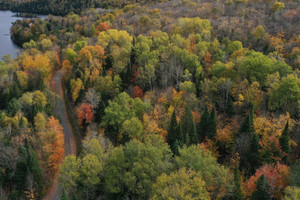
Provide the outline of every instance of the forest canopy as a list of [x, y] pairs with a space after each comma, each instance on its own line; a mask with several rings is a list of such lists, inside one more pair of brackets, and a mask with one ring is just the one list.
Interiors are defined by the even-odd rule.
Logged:
[[[52, 14], [43, 19], [34, 18], [15, 21], [11, 29], [11, 39], [23, 49], [15, 60], [6, 55], [0, 63], [0, 197], [4, 199], [40, 199], [48, 194], [56, 173], [61, 199], [231, 199], [239, 200], [246, 199], [299, 199], [300, 141], [299, 129], [300, 99], [300, 29], [298, 25], [300, 14], [299, 1], [245, 0], [212, 1], [208, 0], [140, 1], [42, 1], [37, 0], [12, 4], [11, 10], [44, 14]], [[68, 146], [73, 144], [67, 136], [69, 132], [65, 127], [69, 120], [72, 129], [70, 133], [75, 137], [77, 152], [70, 152]], [[61, 72], [62, 78], [61, 86], [56, 86], [64, 95], [57, 93], [54, 86]]]

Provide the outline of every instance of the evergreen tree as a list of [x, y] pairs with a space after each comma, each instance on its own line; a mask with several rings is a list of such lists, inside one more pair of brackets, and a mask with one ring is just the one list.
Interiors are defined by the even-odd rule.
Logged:
[[207, 137], [212, 140], [214, 139], [217, 133], [217, 129], [216, 128], [217, 124], [216, 119], [216, 112], [214, 107], [212, 111], [211, 111], [208, 129], [207, 132]]
[[258, 166], [259, 162], [259, 151], [258, 153], [259, 147], [259, 139], [256, 132], [254, 131], [253, 118], [253, 108], [252, 106], [249, 113], [246, 117], [244, 122], [241, 127], [239, 131], [239, 137], [245, 138], [243, 139], [246, 140], [246, 144], [250, 144], [247, 146], [241, 148], [243, 148], [245, 148], [245, 151], [242, 149], [241, 156], [240, 168], [243, 169], [247, 169], [248, 175], [249, 175], [255, 172], [255, 170]]
[[184, 134], [183, 138], [184, 136], [184, 144], [188, 146], [191, 144], [190, 137], [188, 134]]
[[34, 180], [37, 186], [40, 187], [41, 187], [42, 176], [42, 172], [40, 167], [38, 158], [36, 153], [32, 148], [30, 144], [26, 141], [26, 146], [28, 154], [28, 167], [32, 174], [33, 174]]
[[251, 136], [250, 142], [245, 158], [243, 158], [247, 164], [243, 167], [245, 167], [248, 169], [248, 173], [249, 175], [254, 173], [255, 171], [259, 166], [259, 139], [257, 135], [258, 134], [254, 132]]
[[16, 165], [16, 168], [15, 173], [13, 177], [13, 182], [16, 187], [16, 190], [18, 190], [18, 194], [21, 194], [24, 189], [26, 189], [26, 178], [28, 171], [27, 154], [27, 152], [25, 148], [21, 145], [19, 147], [19, 159]]
[[232, 117], [234, 114], [234, 109], [233, 102], [231, 97], [229, 97], [225, 110], [226, 113], [228, 117]]
[[185, 137], [185, 139], [187, 134], [189, 136], [190, 144], [196, 144], [198, 143], [198, 139], [196, 129], [196, 127], [191, 110], [188, 106], [186, 106], [185, 111], [182, 122], [182, 128], [183, 134]]
[[66, 193], [64, 189], [62, 192], [62, 194], [60, 199], [63, 200], [70, 200], [70, 199]]
[[250, 134], [254, 132], [253, 122], [254, 116], [253, 110], [253, 106], [251, 106], [249, 113], [246, 117], [244, 122], [241, 127], [239, 131], [240, 134], [245, 133], [250, 135]]
[[282, 133], [282, 134], [279, 139], [279, 142], [283, 152], [287, 154], [285, 155], [284, 154], [283, 161], [286, 163], [288, 161], [288, 157], [287, 155], [288, 155], [290, 151], [289, 142], [290, 138], [289, 140], [289, 122], [287, 122], [285, 127]]
[[168, 129], [168, 133], [166, 137], [167, 143], [169, 144], [172, 151], [175, 155], [178, 155], [178, 146], [181, 142], [182, 141], [180, 127], [177, 121], [176, 116], [175, 110], [174, 110], [171, 117], [170, 123]]
[[133, 37], [133, 41], [130, 55], [130, 66], [131, 64], [130, 68], [131, 67], [136, 64], [136, 62], [137, 54], [135, 45], [136, 41], [135, 37]]
[[209, 110], [208, 106], [206, 106], [204, 111], [201, 116], [201, 120], [199, 124], [198, 133], [198, 137], [200, 142], [205, 140], [206, 135], [207, 136], [206, 132], [209, 125], [210, 117]]
[[265, 176], [263, 175], [257, 180], [256, 185], [256, 191], [254, 191], [251, 197], [252, 200], [271, 200], [271, 196], [269, 192], [269, 185], [267, 180]]
[[238, 167], [237, 167], [234, 172], [234, 189], [232, 197], [233, 200], [241, 200], [243, 199], [241, 185], [240, 171], [239, 171]]
[[244, 133], [248, 134], [252, 133], [252, 131], [250, 115], [247, 115], [244, 122], [241, 127], [239, 131], [239, 134], [244, 134]]

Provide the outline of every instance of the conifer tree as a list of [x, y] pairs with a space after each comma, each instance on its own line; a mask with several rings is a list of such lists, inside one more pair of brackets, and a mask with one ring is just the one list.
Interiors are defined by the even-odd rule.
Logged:
[[34, 180], [37, 186], [40, 187], [41, 187], [42, 173], [39, 163], [39, 161], [36, 153], [32, 148], [30, 144], [26, 141], [26, 146], [28, 154], [28, 167], [32, 174], [33, 174]]
[[201, 120], [199, 124], [198, 133], [198, 137], [200, 142], [205, 140], [206, 135], [207, 137], [206, 131], [207, 133], [207, 129], [209, 125], [210, 117], [209, 110], [208, 106], [206, 106], [204, 111], [201, 116]]
[[254, 173], [257, 168], [258, 168], [259, 164], [259, 139], [256, 132], [254, 132], [251, 136], [250, 144], [249, 147], [247, 155], [248, 153], [247, 159], [248, 157], [249, 169], [250, 174]]
[[184, 134], [184, 144], [188, 146], [191, 145], [190, 136], [188, 134]]
[[289, 142], [290, 138], [289, 140], [289, 122], [287, 122], [285, 127], [282, 133], [282, 134], [279, 139], [279, 142], [283, 152], [287, 154], [285, 155], [284, 154], [283, 161], [286, 162], [288, 161], [288, 157], [287, 155], [288, 155], [290, 151]]
[[232, 117], [234, 115], [234, 111], [233, 102], [231, 97], [229, 97], [225, 110], [226, 113], [228, 117]]
[[256, 191], [254, 191], [251, 197], [252, 200], [271, 200], [271, 196], [269, 192], [269, 185], [267, 180], [265, 176], [266, 175], [263, 175], [257, 180], [256, 185]]
[[196, 144], [198, 143], [198, 139], [197, 134], [196, 127], [191, 110], [188, 106], [186, 106], [185, 111], [182, 122], [182, 127], [183, 135], [184, 135], [186, 139], [187, 135], [186, 137], [187, 134], [189, 136], [190, 144]]
[[171, 117], [170, 123], [168, 129], [168, 133], [166, 137], [167, 143], [169, 144], [172, 151], [175, 155], [178, 155], [178, 145], [180, 145], [181, 141], [182, 141], [180, 127], [177, 121], [176, 116], [175, 110], [174, 110]]
[[217, 129], [216, 128], [217, 124], [216, 119], [216, 112], [214, 107], [210, 114], [210, 118], [208, 126], [207, 135], [209, 139], [213, 140], [215, 137], [217, 133]]
[[237, 167], [234, 172], [234, 189], [232, 197], [233, 200], [241, 200], [243, 199], [241, 185], [240, 171], [239, 171], [238, 167]]
[[70, 200], [70, 199], [66, 193], [64, 189], [62, 192], [62, 194], [60, 199], [63, 200]]
[[28, 170], [27, 155], [28, 157], [26, 149], [25, 150], [24, 146], [20, 145], [19, 148], [19, 159], [16, 165], [16, 168], [15, 173], [13, 177], [13, 181], [15, 185], [17, 190], [21, 192], [22, 191], [26, 188], [25, 186], [26, 182], [26, 178]]
[[244, 122], [241, 127], [239, 131], [240, 134], [245, 133], [250, 135], [250, 134], [254, 132], [253, 121], [254, 115], [253, 110], [253, 106], [251, 106], [249, 113], [246, 117]]
[[131, 67], [136, 64], [136, 60], [137, 56], [136, 47], [135, 48], [136, 41], [135, 37], [133, 37], [133, 41], [131, 49], [130, 58], [130, 63]]
[[244, 122], [241, 127], [239, 131], [239, 137], [241, 137], [245, 139], [246, 140], [246, 144], [249, 144], [249, 146], [241, 147], [246, 149], [245, 150], [244, 152], [242, 149], [240, 167], [245, 169], [246, 168], [249, 176], [252, 173], [254, 173], [259, 164], [259, 151], [258, 153], [259, 147], [259, 139], [256, 132], [255, 133], [253, 122], [253, 115], [254, 117], [253, 110], [253, 106], [251, 106], [249, 114], [246, 117]]

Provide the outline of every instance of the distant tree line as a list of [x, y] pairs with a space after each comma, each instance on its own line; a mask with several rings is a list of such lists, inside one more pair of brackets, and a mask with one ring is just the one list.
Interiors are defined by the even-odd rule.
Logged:
[[23, 1], [16, 1], [0, 0], [0, 10], [10, 10], [14, 12], [30, 13], [37, 14], [48, 15], [46, 14], [61, 15], [66, 15], [71, 12], [79, 13], [83, 10], [87, 8], [99, 7], [104, 8], [121, 8], [132, 3], [140, 3], [155, 2], [153, 3], [161, 2], [161, 0], [145, 1], [147, 0], [124, 0], [126, 1], [114, 0], [111, 1], [107, 0], [35, 0], [31, 1], [27, 0]]

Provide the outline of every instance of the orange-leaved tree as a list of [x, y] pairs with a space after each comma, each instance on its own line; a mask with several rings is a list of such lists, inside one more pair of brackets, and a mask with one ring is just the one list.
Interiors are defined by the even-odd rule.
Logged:
[[247, 190], [247, 196], [248, 194], [249, 198], [256, 189], [256, 184], [257, 180], [262, 176], [260, 175], [265, 175], [266, 178], [269, 184], [270, 190], [271, 191], [269, 191], [272, 196], [272, 198], [281, 199], [283, 192], [283, 190], [287, 187], [288, 183], [289, 167], [285, 165], [278, 163], [276, 165], [270, 164], [265, 165], [258, 169], [256, 171], [255, 175], [254, 175], [248, 180], [246, 184]]
[[53, 170], [56, 171], [58, 168], [59, 163], [61, 162], [64, 154], [64, 137], [63, 128], [60, 124], [58, 120], [52, 116], [49, 118], [48, 125], [48, 131], [54, 132], [55, 134], [51, 144], [50, 155], [48, 159], [48, 167]]
[[93, 113], [93, 108], [91, 104], [83, 103], [78, 107], [76, 109], [78, 121], [79, 126], [84, 126], [88, 124], [92, 121], [94, 116]]

